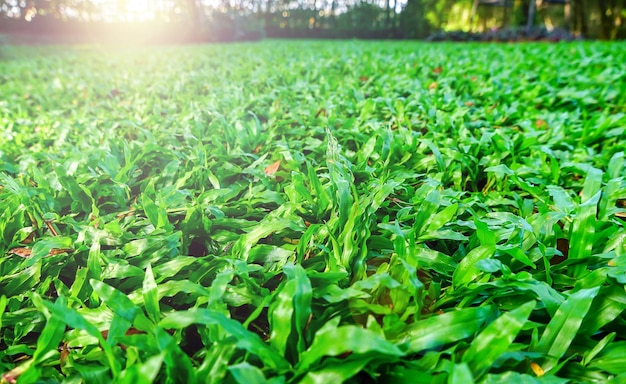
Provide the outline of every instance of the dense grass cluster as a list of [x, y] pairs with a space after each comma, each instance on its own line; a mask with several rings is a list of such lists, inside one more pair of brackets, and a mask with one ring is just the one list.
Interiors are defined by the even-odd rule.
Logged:
[[576, 43], [553, 45], [433, 45], [410, 43], [269, 41], [253, 44], [102, 50], [94, 48], [3, 48], [0, 66], [0, 369], [6, 382], [110, 383], [179, 382], [294, 383], [379, 382], [384, 383], [623, 382], [626, 359], [626, 232], [625, 227], [626, 50], [623, 45]]

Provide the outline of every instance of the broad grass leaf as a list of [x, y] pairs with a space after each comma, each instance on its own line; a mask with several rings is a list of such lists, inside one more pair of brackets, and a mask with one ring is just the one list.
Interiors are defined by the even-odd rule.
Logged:
[[261, 369], [250, 364], [246, 362], [245, 362], [229, 366], [228, 370], [233, 377], [236, 383], [242, 384], [261, 383], [266, 382], [266, 379]]
[[496, 166], [487, 167], [484, 171], [489, 173], [493, 173], [500, 179], [505, 178], [503, 177], [513, 175], [516, 173], [504, 164], [500, 164]]
[[395, 343], [403, 348], [402, 349], [408, 353], [417, 353], [429, 349], [441, 346], [468, 338], [475, 334], [488, 320], [492, 313], [492, 309], [488, 307], [472, 307], [455, 310], [439, 315], [433, 315], [426, 319], [417, 321], [413, 324], [406, 326], [401, 336]]
[[350, 209], [353, 205], [355, 200], [351, 190], [353, 179], [350, 171], [350, 167], [349, 163], [341, 154], [340, 146], [335, 138], [327, 128], [327, 138], [328, 142], [327, 147], [326, 162], [334, 196], [333, 202], [336, 202], [336, 208], [339, 219], [337, 227], [342, 229], [350, 215]]
[[287, 280], [278, 293], [275, 300], [270, 307], [270, 345], [292, 362], [297, 360], [297, 356], [306, 349], [305, 329], [311, 315], [311, 305], [313, 294], [312, 284], [301, 265], [285, 264], [284, 269]]
[[104, 339], [97, 327], [88, 321], [75, 310], [67, 307], [59, 299], [56, 303], [44, 302], [45, 307], [50, 311], [52, 315], [60, 320], [64, 323], [73, 328], [86, 331], [90, 335], [96, 338], [98, 341], [105, 354], [107, 363], [109, 368], [113, 374], [113, 377], [117, 377], [121, 369], [120, 365], [115, 356], [111, 347]]
[[174, 259], [166, 261], [161, 264], [153, 266], [153, 273], [158, 282], [161, 282], [165, 278], [173, 277], [174, 276], [181, 271], [190, 266], [198, 261], [196, 257], [186, 256], [180, 255]]
[[598, 221], [609, 221], [611, 216], [613, 215], [617, 216], [624, 215], [624, 211], [620, 212], [618, 206], [620, 199], [624, 193], [624, 177], [618, 177], [620, 178], [615, 178], [608, 181], [602, 192], [602, 196], [599, 203]]
[[232, 340], [221, 340], [213, 343], [206, 353], [206, 355], [202, 363], [198, 369], [198, 377], [202, 378], [206, 378], [206, 383], [213, 384], [213, 383], [217, 384], [223, 382], [225, 377], [228, 373], [228, 369], [231, 364], [231, 360], [237, 351], [236, 341]]
[[115, 315], [112, 320], [107, 338], [110, 344], [115, 344], [117, 338], [124, 336], [131, 326], [131, 325], [141, 331], [148, 332], [152, 332], [155, 324], [149, 320], [144, 314], [140, 307], [132, 302], [127, 296], [118, 290], [103, 282], [91, 279], [90, 284], [94, 290], [108, 307], [113, 311]]
[[46, 325], [37, 340], [37, 348], [33, 356], [33, 360], [37, 363], [43, 362], [41, 358], [52, 351], [56, 352], [57, 351], [65, 333], [65, 323], [57, 318], [52, 316], [46, 323]]
[[239, 238], [232, 248], [232, 252], [243, 260], [247, 260], [251, 249], [260, 239], [264, 238], [273, 233], [276, 233], [286, 229], [301, 229], [300, 224], [290, 219], [284, 218], [276, 218], [269, 216], [263, 220], [249, 232]]
[[621, 384], [626, 383], [626, 373], [621, 373], [614, 376], [607, 381], [605, 382], [608, 384]]
[[570, 379], [558, 377], [553, 375], [548, 375], [537, 377], [513, 371], [499, 374], [488, 374], [480, 384], [495, 384], [508, 383], [531, 384], [566, 384], [570, 382]]
[[127, 332], [131, 329], [132, 323], [123, 317], [116, 313], [115, 313], [105, 333], [107, 341], [111, 346], [115, 346], [120, 338], [127, 334]]
[[575, 209], [575, 204], [573, 200], [566, 190], [558, 186], [551, 185], [546, 187], [548, 192], [552, 198], [558, 210], [562, 211], [561, 212], [569, 214], [571, 212]]
[[531, 269], [536, 269], [537, 267], [532, 261], [521, 249], [516, 247], [504, 248], [498, 247], [498, 251], [508, 255], [512, 257], [527, 266], [533, 268]]
[[416, 252], [416, 256], [420, 266], [429, 268], [445, 276], [451, 276], [456, 269], [458, 265], [452, 258], [441, 252], [424, 247], [417, 247], [415, 251]]
[[583, 189], [581, 193], [581, 203], [584, 204], [586, 203], [595, 196], [601, 191], [602, 183], [603, 172], [601, 170], [591, 167], [589, 167], [587, 171], [587, 176], [584, 183]]
[[593, 368], [600, 369], [615, 375], [624, 373], [624, 368], [626, 365], [626, 342], [622, 341], [614, 342], [606, 346], [588, 365], [589, 368]]
[[150, 197], [149, 198], [145, 192], [142, 196], [143, 211], [146, 215], [155, 228], [164, 228], [169, 229], [170, 225], [167, 214], [164, 208], [160, 207]]
[[104, 302], [108, 306], [118, 315], [132, 324], [141, 309], [136, 305], [124, 294], [118, 290], [103, 282], [91, 279], [90, 284], [94, 290]]
[[26, 262], [25, 265], [27, 267], [31, 266], [43, 258], [54, 252], [51, 252], [55, 249], [70, 249], [73, 241], [71, 237], [58, 236], [56, 237], [50, 237], [42, 239], [36, 242], [32, 249], [31, 256]]
[[[209, 297], [212, 291], [200, 285], [187, 280], [171, 280], [157, 285], [158, 293], [158, 299], [160, 300], [164, 297], [172, 297], [180, 293], [184, 293], [191, 298], [202, 296]], [[132, 294], [128, 295], [132, 302], [138, 305], [143, 304], [143, 295], [138, 292], [133, 292]]]
[[613, 342], [617, 334], [613, 332], [607, 335], [599, 341], [593, 348], [586, 351], [583, 356], [581, 363], [584, 367], [586, 365], [591, 361], [608, 345]]
[[474, 222], [476, 226], [476, 235], [478, 238], [481, 246], [496, 246], [496, 236], [493, 231], [491, 231], [486, 223], [476, 218], [475, 217]]
[[1, 295], [3, 296], [0, 296], [0, 329], [2, 329], [2, 318], [4, 314], [6, 308], [7, 302], [7, 298], [5, 295]]
[[607, 173], [610, 179], [615, 179], [620, 178], [623, 174], [625, 159], [625, 153], [622, 151], [614, 154], [608, 162]]
[[40, 282], [41, 276], [41, 265], [39, 263], [23, 269], [16, 273], [0, 276], [0, 288], [3, 294], [10, 298], [16, 295], [24, 293], [36, 286]]
[[463, 362], [463, 363], [453, 365], [451, 372], [449, 372], [447, 381], [449, 384], [464, 383], [471, 383], [475, 382], [474, 376], [470, 367], [467, 363]]
[[626, 310], [626, 292], [622, 285], [613, 285], [601, 288], [598, 294], [594, 299], [589, 310], [590, 316], [585, 317], [581, 326], [580, 332], [587, 335], [593, 335], [602, 328], [616, 319]]
[[227, 318], [221, 313], [216, 311], [205, 309], [193, 309], [186, 311], [173, 312], [159, 322], [159, 326], [168, 329], [180, 329], [188, 327], [191, 324], [216, 325], [224, 329], [224, 331], [236, 339], [238, 347], [258, 356], [271, 368], [278, 371], [282, 371], [288, 368], [289, 364], [274, 350], [269, 347], [261, 340], [259, 336], [247, 330], [237, 321]]
[[450, 222], [456, 214], [458, 209], [458, 204], [452, 204], [434, 215], [430, 221], [427, 228], [427, 232], [436, 231], [440, 229], [446, 224]]
[[517, 308], [505, 313], [481, 331], [471, 343], [469, 348], [464, 352], [462, 361], [466, 363], [475, 377], [478, 378], [488, 371], [490, 367], [502, 354], [508, 350], [518, 334], [528, 319], [536, 304], [533, 300]]
[[222, 304], [226, 290], [228, 289], [228, 284], [233, 280], [234, 272], [233, 270], [229, 268], [219, 272], [216, 276], [211, 285], [210, 290], [209, 301], [208, 303], [210, 307], [218, 307], [218, 304]]
[[[598, 203], [601, 196], [601, 192], [597, 192], [596, 194], [588, 198], [584, 203], [580, 204], [576, 210], [572, 225], [571, 233], [569, 237], [570, 243], [568, 258], [571, 260], [585, 259], [591, 257], [594, 244], [597, 222]], [[580, 278], [586, 266], [585, 264], [578, 264], [575, 269], [573, 277]]]
[[198, 382], [197, 372], [194, 368], [190, 358], [183, 352], [175, 338], [164, 330], [159, 327], [155, 327], [154, 332], [158, 347], [163, 354], [164, 352], [164, 361], [166, 365], [166, 376], [169, 380], [184, 383], [194, 384]]
[[144, 301], [144, 305], [146, 309], [146, 312], [151, 320], [156, 323], [160, 320], [161, 314], [159, 304], [158, 288], [156, 283], [154, 277], [151, 265], [149, 263], [145, 271], [145, 276], [143, 281], [142, 290], [142, 294]]
[[554, 316], [547, 325], [537, 345], [531, 346], [531, 352], [545, 353], [547, 360], [542, 366], [546, 372], [553, 368], [558, 360], [565, 355], [578, 332], [581, 325], [591, 306], [593, 299], [597, 296], [600, 287], [588, 289], [584, 289], [571, 294], [563, 304], [559, 308]]
[[161, 369], [165, 356], [165, 352], [149, 357], [143, 362], [134, 364], [122, 371], [117, 382], [122, 384], [147, 384], [154, 383]]
[[279, 352], [282, 356], [286, 356], [286, 352], [289, 339], [292, 334], [293, 326], [294, 306], [293, 297], [296, 293], [296, 282], [292, 280], [285, 283], [279, 290], [276, 298], [270, 306], [269, 312], [270, 330], [270, 345]]
[[[336, 383], [345, 382], [352, 378], [370, 364], [373, 360], [376, 361], [377, 357], [368, 357], [370, 358], [352, 359], [340, 359], [328, 358], [325, 362], [323, 368], [308, 372], [306, 374], [299, 382], [301, 384], [315, 384]], [[384, 362], [384, 359], [377, 361], [378, 362]]]
[[456, 287], [466, 284], [470, 282], [480, 275], [480, 270], [474, 265], [479, 261], [491, 257], [495, 254], [496, 248], [492, 243], [491, 245], [482, 245], [472, 250], [460, 261], [455, 270], [453, 276], [453, 285]]
[[112, 381], [108, 367], [95, 363], [80, 363], [74, 362], [72, 367], [80, 374], [80, 378], [84, 380], [85, 383], [104, 384], [111, 383]]
[[[305, 372], [311, 370], [314, 365], [325, 357], [334, 356], [339, 356], [346, 353], [357, 355], [370, 353], [379, 355], [381, 358], [398, 357], [405, 355], [403, 351], [395, 345], [376, 334], [366, 329], [353, 325], [347, 325], [339, 326], [340, 318], [335, 318], [325, 323], [323, 327], [316, 332], [312, 343], [308, 349], [301, 354], [300, 361], [296, 367], [298, 372]], [[341, 339], [340, 343], [336, 342]]]

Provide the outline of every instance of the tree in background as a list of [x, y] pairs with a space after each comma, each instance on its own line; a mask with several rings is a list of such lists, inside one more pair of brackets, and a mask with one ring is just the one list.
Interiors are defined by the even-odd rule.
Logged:
[[[84, 30], [90, 27], [76, 25], [94, 25], [98, 23], [139, 23], [164, 25], [182, 25], [194, 35], [220, 40], [234, 40], [256, 38], [266, 35], [270, 37], [360, 38], [423, 38], [441, 30], [487, 30], [494, 27], [511, 26], [525, 26], [529, 17], [528, 10], [531, 1], [536, 1], [539, 6], [534, 19], [535, 25], [551, 27], [566, 25], [562, 7], [547, 6], [548, 0], [511, 0], [514, 7], [506, 10], [486, 7], [478, 12], [475, 24], [470, 26], [470, 16], [473, 0], [146, 0], [142, 1], [126, 0], [0, 0], [0, 32], [29, 31], [48, 34], [57, 30]], [[571, 30], [579, 35], [604, 39], [626, 38], [626, 29], [623, 20], [626, 15], [626, 0], [571, 0]]]

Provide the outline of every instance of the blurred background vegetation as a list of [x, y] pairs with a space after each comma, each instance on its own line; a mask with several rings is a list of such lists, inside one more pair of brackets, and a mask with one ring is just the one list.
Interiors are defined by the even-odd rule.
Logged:
[[622, 21], [626, 15], [626, 0], [0, 0], [0, 33], [24, 40], [60, 39], [80, 41], [91, 40], [158, 42], [185, 42], [251, 40], [267, 37], [278, 38], [372, 38], [378, 39], [427, 38], [438, 40], [490, 40], [549, 39], [567, 35], [572, 38], [622, 39], [626, 37], [626, 28]]

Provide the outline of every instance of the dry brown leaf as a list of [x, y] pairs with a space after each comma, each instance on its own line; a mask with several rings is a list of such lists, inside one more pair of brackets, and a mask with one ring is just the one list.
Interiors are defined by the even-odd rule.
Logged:
[[31, 255], [31, 251], [29, 248], [21, 247], [17, 247], [8, 251], [8, 254], [14, 254], [21, 257], [25, 258], [29, 258]]
[[[25, 258], [30, 258], [33, 251], [29, 248], [23, 247], [16, 247], [8, 251], [8, 254], [13, 254]], [[63, 248], [52, 248], [45, 257], [53, 256], [64, 253], [69, 253], [73, 252], [73, 249]]]
[[264, 173], [268, 176], [271, 176], [275, 174], [278, 170], [280, 166], [280, 160], [277, 161], [271, 164], [264, 169]]
[[21, 244], [29, 244], [33, 242], [36, 232], [34, 231], [32, 231], [25, 239], [21, 241]]
[[119, 219], [123, 219], [123, 218], [132, 216], [136, 213], [135, 212], [134, 208], [129, 209], [131, 210], [125, 212], [119, 213], [116, 217]]
[[327, 115], [325, 108], [322, 108], [318, 110], [315, 116], [315, 118], [317, 118], [321, 115], [323, 115], [325, 118]]
[[444, 69], [440, 66], [437, 67], [432, 70], [432, 73], [437, 74], [441, 74], [443, 70]]
[[467, 101], [466, 103], [465, 101], [465, 106], [470, 107], [475, 105], [476, 104], [472, 101]]
[[546, 121], [541, 119], [537, 119], [535, 122], [535, 126], [540, 129], [544, 129], [548, 128], [548, 125]]
[[61, 366], [63, 366], [69, 361], [69, 357], [70, 351], [68, 343], [66, 342], [67, 343], [63, 343], [61, 347], [59, 348], [60, 352], [60, 357], [59, 362]]
[[437, 82], [433, 82], [429, 85], [429, 89], [432, 90], [436, 88], [437, 86]]
[[60, 248], [62, 249], [56, 248], [52, 248], [47, 255], [48, 256], [52, 256], [64, 253], [70, 253], [74, 251], [73, 249], [65, 248]]

